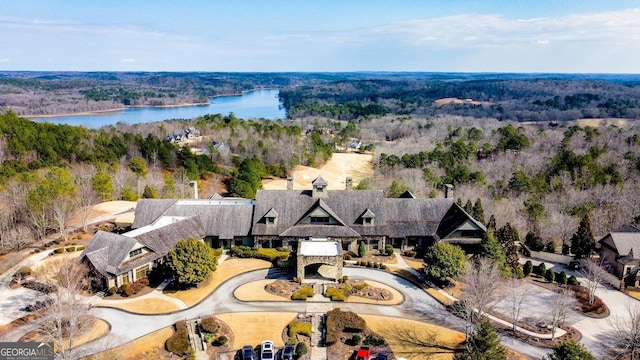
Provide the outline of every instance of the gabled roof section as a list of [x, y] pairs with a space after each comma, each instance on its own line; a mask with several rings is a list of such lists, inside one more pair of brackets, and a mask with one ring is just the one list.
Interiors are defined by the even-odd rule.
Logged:
[[336, 221], [342, 226], [346, 226], [345, 222], [326, 204], [323, 199], [319, 199], [296, 223], [297, 224], [310, 216], [312, 212], [314, 212], [317, 208], [321, 209], [328, 215]]
[[366, 210], [360, 217], [361, 218], [367, 219], [368, 218], [375, 218], [375, 214], [368, 208]]
[[134, 220], [132, 227], [134, 229], [149, 225], [155, 221], [172, 206], [178, 201], [175, 199], [141, 199], [137, 202]]
[[272, 208], [262, 217], [267, 218], [277, 218], [279, 214], [278, 213], [275, 209]]
[[485, 225], [475, 219], [465, 211], [465, 210], [455, 203], [452, 202], [451, 206], [444, 216], [442, 218], [438, 227], [437, 232], [438, 237], [442, 239], [446, 237], [456, 230], [465, 223], [469, 222], [476, 227], [481, 230], [486, 232], [486, 228]]
[[131, 249], [138, 243], [136, 239], [117, 234], [102, 231], [98, 231], [82, 253], [80, 258], [87, 257], [97, 271], [106, 276], [109, 273], [116, 274], [118, 268], [128, 256]]
[[414, 236], [426, 236], [437, 237], [436, 231], [442, 219], [453, 204], [453, 200], [449, 199], [425, 199], [403, 198], [384, 198], [384, 208], [386, 213], [387, 233], [390, 237], [395, 238]]
[[312, 186], [314, 187], [318, 186], [319, 187], [327, 187], [328, 185], [327, 181], [320, 176], [317, 177], [317, 178], [312, 181]]
[[598, 241], [602, 243], [605, 243], [614, 248], [619, 256], [628, 257], [635, 259], [640, 259], [640, 232], [638, 228], [632, 225], [627, 225], [607, 235]]
[[155, 252], [163, 256], [167, 254], [175, 245], [179, 240], [183, 240], [191, 238], [202, 239], [206, 236], [198, 216], [191, 217], [172, 222], [165, 226], [156, 228], [135, 237], [137, 241]]

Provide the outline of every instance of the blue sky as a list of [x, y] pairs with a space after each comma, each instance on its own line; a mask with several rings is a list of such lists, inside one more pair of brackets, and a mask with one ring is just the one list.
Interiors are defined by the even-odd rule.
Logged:
[[640, 0], [506, 0], [502, 1], [450, 0], [282, 1], [246, 1], [84, 0], [2, 0], [0, 15], [0, 70], [137, 71], [389, 71], [615, 73], [640, 73]]

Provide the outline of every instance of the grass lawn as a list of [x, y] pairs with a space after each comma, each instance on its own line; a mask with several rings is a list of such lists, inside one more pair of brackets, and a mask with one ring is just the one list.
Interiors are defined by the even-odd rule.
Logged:
[[[110, 330], [109, 325], [106, 321], [97, 318], [93, 318], [91, 322], [91, 326], [87, 329], [79, 336], [74, 339], [73, 348], [75, 348], [81, 345], [98, 339], [108, 334]], [[43, 337], [41, 333], [35, 332], [29, 332], [22, 337], [19, 341], [37, 342], [42, 341]], [[54, 343], [54, 348], [55, 346], [57, 350], [57, 344]], [[65, 344], [65, 349], [67, 346]]]
[[296, 318], [297, 313], [283, 312], [275, 313], [257, 312], [255, 313], [238, 313], [216, 314], [216, 318], [225, 322], [231, 328], [234, 338], [233, 344], [231, 344], [231, 348], [238, 349], [245, 345], [258, 346], [263, 340], [272, 340], [277, 348], [284, 346], [284, 341], [282, 337], [284, 329], [290, 322]]
[[131, 302], [108, 301], [104, 301], [99, 304], [100, 307], [108, 307], [115, 308], [139, 314], [158, 314], [169, 313], [175, 311], [180, 310], [180, 307], [174, 303], [162, 299], [150, 298]]
[[[413, 344], [409, 339], [418, 339], [425, 340], [433, 333], [437, 342], [447, 348], [456, 349], [464, 340], [464, 334], [453, 330], [423, 322], [390, 317], [359, 314], [365, 320], [368, 327], [381, 336], [384, 337], [391, 347], [396, 357], [403, 357], [413, 359], [448, 360], [453, 358], [453, 352], [447, 353], [430, 353], [426, 348]], [[452, 350], [443, 350], [446, 352]]]
[[86, 358], [83, 360], [109, 360], [113, 359], [130, 360], [153, 359], [160, 359], [165, 358], [168, 354], [164, 347], [167, 339], [173, 335], [174, 329], [170, 326], [154, 332], [122, 345], [92, 356]]
[[272, 279], [266, 279], [252, 282], [244, 284], [237, 288], [234, 292], [234, 296], [238, 299], [242, 301], [281, 301], [286, 302], [291, 300], [290, 298], [286, 298], [282, 296], [275, 295], [265, 291], [265, 286], [275, 281]]
[[216, 270], [212, 274], [209, 279], [202, 283], [198, 287], [191, 289], [178, 291], [174, 290], [165, 290], [164, 294], [181, 300], [189, 307], [193, 306], [201, 301], [217, 288], [220, 284], [229, 279], [240, 274], [254, 270], [269, 268], [273, 265], [267, 261], [256, 259], [248, 259], [228, 258], [219, 264]]

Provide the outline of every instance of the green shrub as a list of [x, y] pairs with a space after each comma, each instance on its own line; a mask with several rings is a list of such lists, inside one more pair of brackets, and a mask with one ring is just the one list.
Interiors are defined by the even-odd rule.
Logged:
[[308, 349], [305, 343], [301, 342], [296, 345], [296, 349], [295, 351], [298, 356], [302, 356], [307, 354], [308, 350]]
[[535, 266], [535, 271], [536, 275], [543, 276], [545, 276], [546, 271], [546, 267], [545, 263], [540, 263], [536, 268]]
[[118, 288], [114, 286], [108, 289], [109, 296], [110, 295], [114, 295], [118, 292]]
[[213, 342], [215, 339], [215, 335], [211, 333], [205, 332], [203, 332], [202, 335], [204, 342], [209, 343], [213, 343]]
[[354, 286], [358, 291], [360, 291], [367, 287], [368, 285], [367, 283], [363, 282], [364, 283], [360, 283]]
[[392, 245], [391, 244], [387, 244], [385, 247], [385, 253], [390, 256], [394, 254], [394, 249]]
[[296, 321], [292, 321], [288, 326], [288, 334], [289, 338], [295, 338], [297, 334], [298, 335], [303, 335], [309, 337], [311, 337], [312, 333], [312, 330], [311, 323], [300, 322]]
[[568, 281], [567, 274], [563, 271], [561, 271], [556, 277], [556, 279], [555, 279], [557, 283], [562, 285], [566, 285]]
[[124, 293], [130, 286], [129, 284], [123, 284], [122, 286], [121, 284], [120, 291]]
[[290, 253], [288, 249], [285, 248], [286, 251], [280, 251], [274, 248], [258, 248], [255, 257], [261, 259], [273, 262], [277, 259], [282, 260], [286, 260], [289, 256]]
[[185, 322], [181, 321], [175, 324], [176, 331], [166, 342], [166, 346], [167, 350], [177, 355], [182, 356], [187, 355], [191, 349], [189, 344], [188, 335]]
[[343, 260], [351, 260], [352, 258], [350, 254], [348, 253], [344, 253], [343, 256]]
[[85, 246], [78, 246], [77, 248], [76, 246], [76, 251], [82, 251], [87, 247]]
[[531, 261], [529, 260], [527, 260], [523, 267], [523, 273], [525, 277], [528, 276], [532, 273], [533, 269], [533, 265]]
[[223, 248], [215, 248], [214, 251], [214, 256], [219, 257], [221, 256], [223, 252]]
[[362, 337], [360, 335], [356, 334], [354, 334], [350, 339], [346, 340], [346, 344], [351, 346], [355, 346], [359, 345], [362, 341]]
[[546, 270], [546, 271], [544, 276], [546, 280], [551, 283], [553, 283], [555, 279], [555, 273], [553, 270], [550, 269]]
[[358, 251], [358, 256], [361, 257], [365, 256], [367, 252], [367, 248], [366, 245], [362, 240], [359, 244]]
[[55, 255], [56, 254], [60, 254], [64, 252], [66, 250], [63, 248], [58, 248], [54, 250]]
[[64, 250], [67, 252], [74, 252], [76, 251], [76, 247], [75, 246], [72, 246], [68, 247]]
[[211, 316], [201, 320], [200, 324], [203, 330], [209, 333], [213, 334], [217, 333], [219, 329], [219, 325], [215, 317]]
[[568, 285], [580, 285], [580, 283], [574, 275], [571, 275], [568, 280]]
[[336, 287], [328, 287], [325, 292], [325, 296], [328, 297], [333, 301], [344, 301], [346, 297], [345, 294], [344, 290], [342, 290]]
[[370, 334], [364, 339], [363, 344], [366, 345], [376, 346], [380, 346], [384, 345], [384, 339], [380, 338], [378, 338]]
[[215, 343], [216, 346], [222, 346], [226, 345], [229, 341], [229, 340], [226, 336], [222, 335], [223, 336], [218, 337]]
[[311, 297], [314, 295], [313, 288], [310, 286], [304, 286], [298, 290], [294, 293], [291, 295], [292, 300], [305, 300], [309, 297]]
[[369, 261], [366, 263], [366, 267], [371, 268], [373, 265], [373, 263]]

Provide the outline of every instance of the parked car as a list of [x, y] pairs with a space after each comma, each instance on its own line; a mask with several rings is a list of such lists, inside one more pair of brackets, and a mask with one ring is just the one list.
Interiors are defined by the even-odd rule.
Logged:
[[295, 349], [293, 345], [289, 344], [286, 344], [284, 348], [282, 354], [282, 360], [293, 360], [295, 353]]
[[370, 360], [371, 352], [369, 347], [367, 346], [361, 346], [356, 355], [356, 360]]
[[253, 355], [253, 347], [249, 345], [245, 345], [242, 349], [242, 360], [255, 360], [254, 356]]
[[261, 360], [274, 360], [275, 356], [275, 350], [273, 341], [266, 340], [268, 341], [263, 341], [261, 344]]
[[386, 360], [388, 359], [387, 355], [383, 354], [377, 354], [377, 357], [376, 355], [375, 360]]

